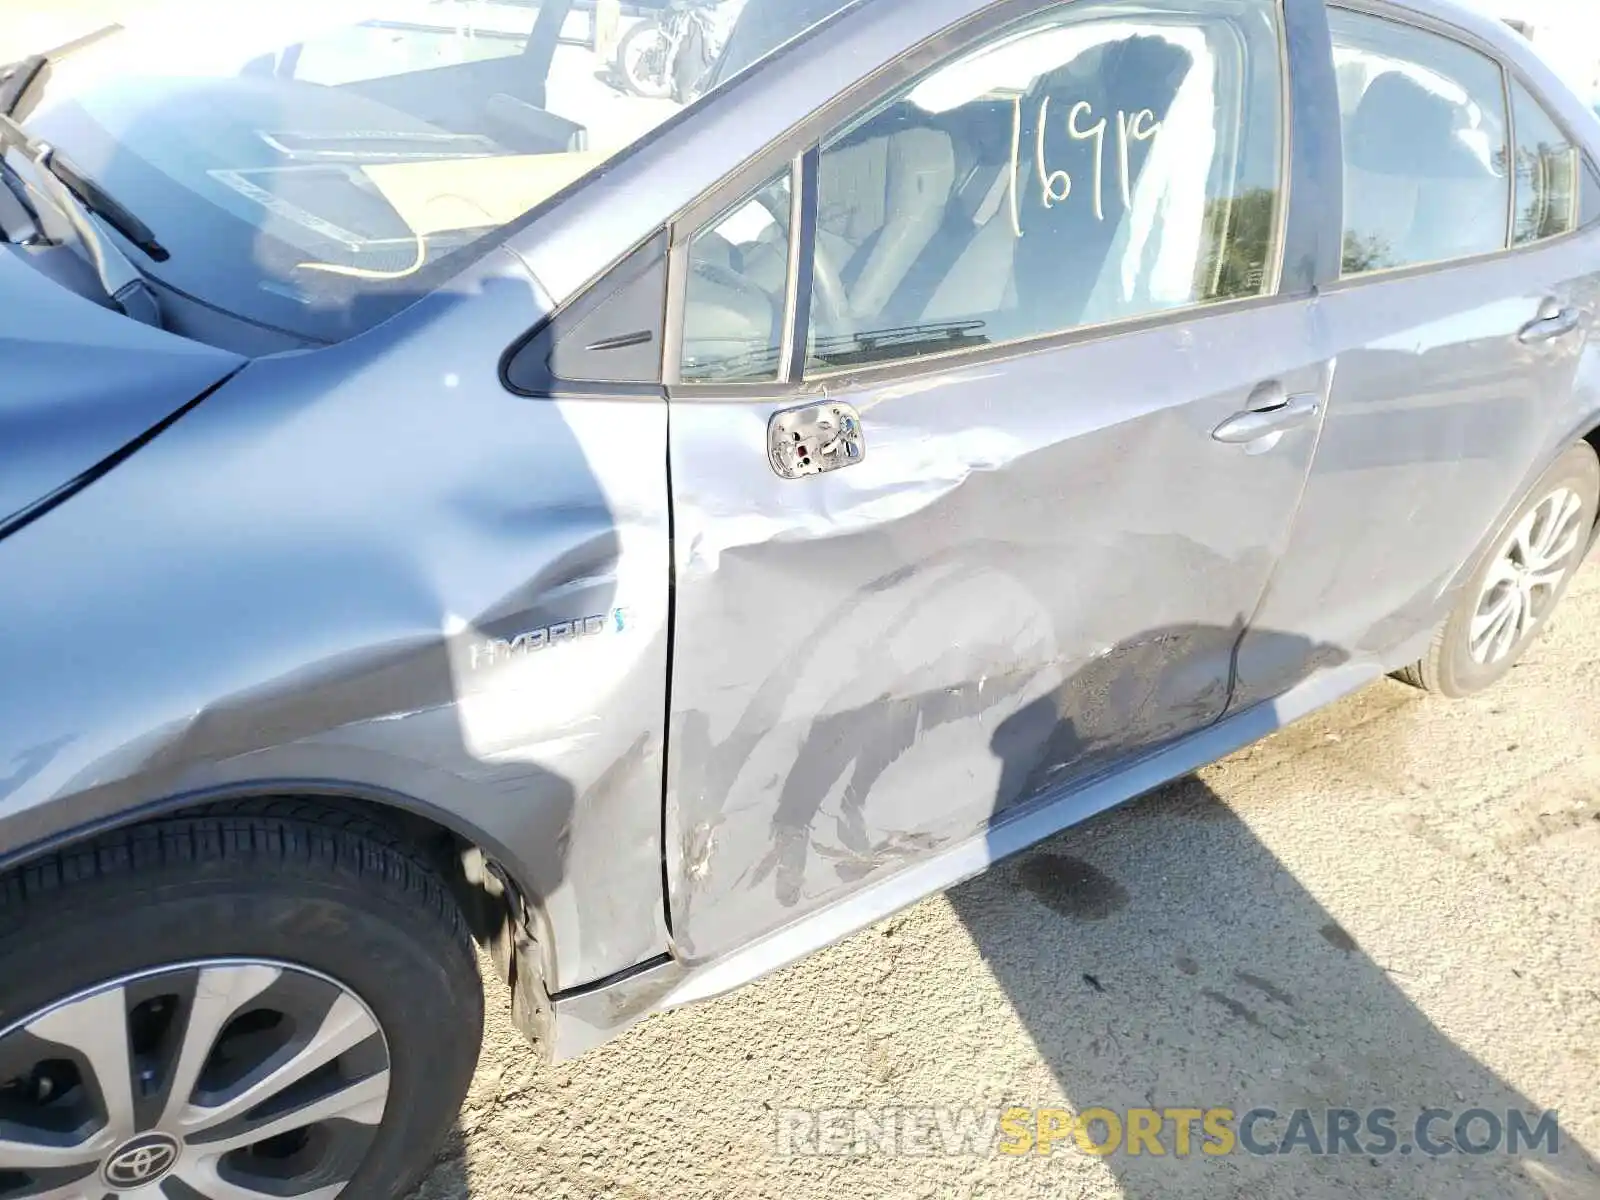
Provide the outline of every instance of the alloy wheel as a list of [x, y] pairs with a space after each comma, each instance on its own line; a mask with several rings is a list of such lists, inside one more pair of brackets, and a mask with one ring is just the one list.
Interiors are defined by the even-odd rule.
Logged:
[[1576, 491], [1565, 487], [1555, 490], [1526, 513], [1506, 541], [1487, 574], [1467, 633], [1472, 659], [1484, 666], [1498, 664], [1517, 649], [1553, 609], [1562, 585], [1577, 561], [1584, 538], [1583, 499]]
[[350, 990], [323, 975], [283, 963], [227, 959], [177, 965], [121, 978], [71, 996], [16, 1023], [0, 1034], [0, 1200], [262, 1200], [267, 1197], [333, 1200], [358, 1170], [383, 1120], [390, 1090], [390, 1057], [383, 1031], [367, 1006]]

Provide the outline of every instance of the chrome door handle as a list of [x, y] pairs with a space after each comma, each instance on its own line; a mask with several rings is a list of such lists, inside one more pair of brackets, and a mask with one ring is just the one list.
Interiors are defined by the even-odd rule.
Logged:
[[1563, 308], [1548, 315], [1543, 315], [1523, 326], [1518, 335], [1518, 340], [1525, 345], [1540, 343], [1557, 339], [1578, 330], [1582, 316], [1576, 308]]
[[1318, 395], [1288, 396], [1282, 403], [1271, 407], [1238, 413], [1219, 424], [1211, 433], [1214, 440], [1227, 444], [1246, 444], [1270, 435], [1314, 422], [1321, 413], [1321, 401]]

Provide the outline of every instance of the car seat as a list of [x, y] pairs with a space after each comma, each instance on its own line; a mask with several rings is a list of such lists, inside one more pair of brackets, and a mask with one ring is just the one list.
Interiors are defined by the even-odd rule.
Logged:
[[1501, 248], [1505, 242], [1509, 182], [1499, 168], [1486, 161], [1463, 140], [1465, 108], [1427, 89], [1398, 70], [1377, 75], [1363, 95], [1346, 131], [1345, 228], [1352, 236], [1346, 256], [1358, 256], [1349, 269], [1357, 270], [1438, 261]]

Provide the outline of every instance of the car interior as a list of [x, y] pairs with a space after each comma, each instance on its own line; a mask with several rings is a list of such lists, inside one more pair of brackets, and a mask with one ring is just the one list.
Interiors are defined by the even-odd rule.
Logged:
[[1368, 240], [1377, 265], [1389, 266], [1445, 260], [1500, 249], [1504, 244], [1507, 177], [1472, 151], [1460, 138], [1463, 127], [1460, 108], [1396, 70], [1378, 75], [1364, 93], [1346, 130], [1346, 182], [1347, 228]]
[[1445, 260], [1496, 250], [1504, 246], [1509, 179], [1505, 170], [1504, 123], [1486, 119], [1457, 83], [1377, 54], [1344, 49], [1340, 83], [1345, 153], [1345, 271], [1351, 273]]

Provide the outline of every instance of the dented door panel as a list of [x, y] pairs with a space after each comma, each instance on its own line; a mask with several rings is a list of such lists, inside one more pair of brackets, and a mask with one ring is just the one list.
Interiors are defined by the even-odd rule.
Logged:
[[675, 949], [690, 962], [709, 959], [843, 897], [854, 888], [981, 833], [995, 816], [1216, 721], [1227, 704], [1233, 651], [1285, 543], [1316, 443], [1315, 423], [1254, 446], [1223, 445], [1210, 435], [1269, 376], [1294, 393], [1321, 394], [1327, 373], [1313, 353], [1305, 303], [1285, 301], [1027, 353], [1005, 354], [876, 384], [828, 383], [825, 396], [858, 412], [864, 454], [846, 469], [782, 479], [768, 459], [771, 417], [821, 400], [821, 392], [744, 401], [673, 394], [671, 432], [677, 585], [665, 844]]

